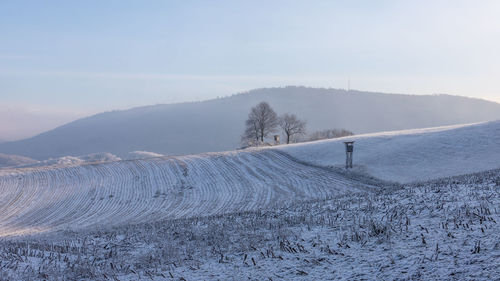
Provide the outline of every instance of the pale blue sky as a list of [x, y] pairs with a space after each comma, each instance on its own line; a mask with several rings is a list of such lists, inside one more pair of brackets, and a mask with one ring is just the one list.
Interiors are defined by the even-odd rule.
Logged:
[[104, 0], [60, 1], [0, 1], [0, 106], [22, 110], [59, 114], [68, 118], [105, 110], [126, 108], [139, 105], [209, 99], [261, 87], [296, 85], [319, 87], [345, 88], [349, 77], [353, 89], [413, 94], [448, 93], [500, 101], [500, 1], [251, 1], [108, 1]]

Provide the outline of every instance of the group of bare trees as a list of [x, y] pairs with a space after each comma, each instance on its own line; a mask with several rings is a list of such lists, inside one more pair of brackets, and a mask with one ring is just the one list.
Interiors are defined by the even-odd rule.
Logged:
[[297, 118], [294, 114], [285, 114], [279, 117], [267, 102], [262, 102], [251, 109], [245, 124], [246, 128], [242, 137], [242, 143], [245, 145], [255, 145], [262, 144], [269, 135], [278, 131], [278, 127], [281, 128], [285, 135], [287, 144], [290, 143], [295, 136], [304, 135], [306, 131], [306, 122]]
[[344, 129], [328, 129], [326, 130], [316, 131], [310, 134], [308, 140], [311, 141], [319, 140], [324, 139], [328, 139], [337, 138], [354, 135], [351, 131]]
[[281, 129], [286, 139], [286, 143], [301, 141], [312, 141], [316, 140], [336, 138], [353, 135], [353, 132], [343, 129], [331, 129], [316, 131], [305, 137], [306, 131], [306, 121], [300, 119], [294, 114], [285, 113], [279, 117], [267, 102], [262, 102], [251, 108], [250, 112], [246, 121], [246, 128], [241, 138], [242, 144], [245, 146], [256, 146], [264, 144], [265, 139], [272, 134], [277, 133]]

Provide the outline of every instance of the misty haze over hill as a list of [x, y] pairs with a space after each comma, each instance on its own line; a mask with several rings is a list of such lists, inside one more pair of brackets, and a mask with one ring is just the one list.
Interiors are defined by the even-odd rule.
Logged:
[[244, 129], [244, 122], [251, 107], [262, 101], [267, 101], [278, 114], [293, 113], [300, 118], [307, 120], [307, 131], [335, 128], [345, 128], [357, 134], [393, 130], [420, 128], [494, 120], [500, 119], [500, 104], [483, 100], [449, 95], [406, 95], [298, 87], [260, 89], [228, 97], [199, 102], [159, 105], [140, 107], [127, 110], [102, 113], [75, 121], [29, 139], [0, 144], [0, 153], [22, 155], [40, 160], [68, 155], [82, 155], [100, 152], [108, 152], [121, 156], [133, 151], [144, 150], [170, 155], [189, 154], [213, 151], [233, 150], [239, 146], [240, 137]]

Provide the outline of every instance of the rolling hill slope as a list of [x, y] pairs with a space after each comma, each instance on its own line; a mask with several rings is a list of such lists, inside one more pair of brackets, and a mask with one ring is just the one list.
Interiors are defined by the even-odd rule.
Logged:
[[0, 153], [20, 155], [40, 160], [70, 155], [75, 156], [103, 152], [107, 152], [123, 157], [131, 151], [149, 151], [169, 155], [177, 155], [232, 150], [238, 147], [245, 120], [251, 106], [266, 100], [279, 114], [291, 112], [308, 121], [308, 131], [333, 128], [345, 128], [358, 134], [382, 131], [421, 128], [495, 120], [500, 119], [500, 104], [482, 100], [446, 95], [418, 96], [387, 94], [329, 89], [317, 89], [301, 87], [287, 87], [256, 90], [228, 97], [201, 102], [148, 106], [128, 110], [108, 112], [81, 119], [29, 139], [0, 144]]
[[92, 164], [70, 163], [56, 167], [37, 167], [0, 170], [0, 236], [13, 236], [49, 232], [60, 230], [81, 230], [182, 218], [198, 217], [260, 210], [308, 200], [316, 200], [344, 194], [363, 193], [379, 190], [385, 186], [384, 182], [370, 179], [362, 173], [388, 180], [404, 182], [444, 177], [500, 168], [500, 121], [479, 124], [398, 132], [380, 133], [355, 137], [355, 173], [340, 170], [345, 157], [342, 139], [321, 141], [293, 145], [251, 149], [240, 151], [173, 157], [163, 157]]
[[345, 150], [343, 142], [347, 140], [354, 141], [354, 171], [369, 174], [380, 179], [405, 183], [416, 181], [422, 181], [500, 168], [500, 121], [482, 123], [402, 131], [376, 133], [356, 136], [276, 147], [302, 161], [321, 166], [330, 166], [341, 168], [345, 166]]
[[39, 162], [39, 161], [26, 157], [15, 155], [9, 155], [0, 153], [0, 169], [4, 167], [13, 167], [17, 166], [35, 164]]
[[[64, 162], [54, 166], [0, 169], [0, 278], [9, 280], [88, 279], [92, 280], [197, 279], [232, 279], [315, 280], [330, 276], [337, 279], [423, 279], [436, 280], [454, 278], [460, 279], [491, 280], [499, 275], [500, 234], [498, 205], [500, 201], [500, 121], [477, 124], [371, 134], [355, 136], [355, 169], [346, 171], [341, 168], [344, 158], [343, 140], [330, 140], [228, 152], [96, 163]], [[367, 176], [381, 177], [392, 181], [437, 180], [396, 185]], [[448, 177], [482, 170], [491, 170], [462, 176]], [[155, 154], [140, 152], [141, 157]]]
[[149, 222], [161, 220], [216, 215], [238, 212], [259, 210], [292, 202], [324, 198], [349, 192], [358, 192], [370, 189], [367, 185], [345, 178], [335, 172], [298, 163], [279, 151], [253, 151], [251, 152], [233, 152], [172, 158], [162, 157], [145, 160], [120, 161], [101, 164], [72, 165], [60, 168], [33, 168], [4, 170], [0, 172], [0, 237], [5, 236], [40, 233], [61, 230], [81, 230], [99, 227]]

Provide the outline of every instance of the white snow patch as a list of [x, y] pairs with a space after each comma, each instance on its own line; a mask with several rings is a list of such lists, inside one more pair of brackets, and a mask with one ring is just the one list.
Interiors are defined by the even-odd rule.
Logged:
[[129, 152], [125, 159], [129, 160], [138, 159], [144, 159], [149, 158], [160, 157], [165, 156], [165, 155], [153, 152], [143, 151], [132, 151], [134, 152]]

